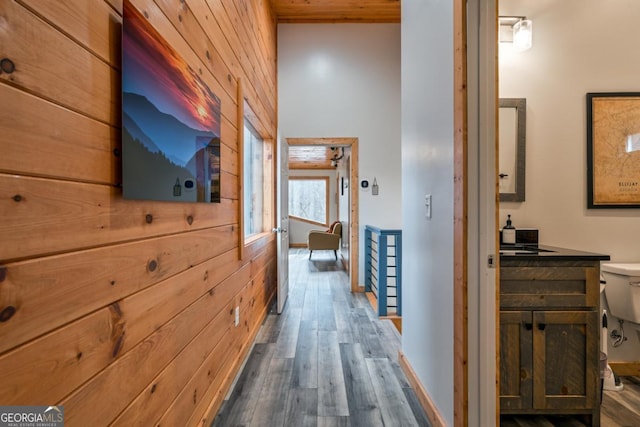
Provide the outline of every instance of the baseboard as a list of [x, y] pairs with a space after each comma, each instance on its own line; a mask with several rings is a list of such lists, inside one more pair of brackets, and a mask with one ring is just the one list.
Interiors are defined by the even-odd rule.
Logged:
[[614, 373], [619, 376], [640, 376], [640, 362], [616, 362], [610, 361], [608, 363]]
[[400, 316], [385, 316], [387, 317], [382, 317], [383, 319], [387, 319], [391, 321], [392, 322], [399, 333], [402, 334], [402, 317]]
[[446, 427], [447, 425], [437, 408], [424, 388], [418, 378], [406, 357], [402, 351], [399, 351], [398, 356], [399, 363], [409, 383], [412, 387], [420, 403], [426, 414], [429, 421], [433, 427]]
[[292, 248], [308, 248], [307, 243], [289, 243], [289, 247]]
[[349, 271], [349, 266], [347, 260], [346, 261], [344, 257], [341, 253], [340, 258], [340, 260], [342, 264], [344, 270], [348, 273]]

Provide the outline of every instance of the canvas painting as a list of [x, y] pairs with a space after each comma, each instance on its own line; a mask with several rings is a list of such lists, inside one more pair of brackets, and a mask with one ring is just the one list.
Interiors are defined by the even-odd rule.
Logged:
[[125, 0], [123, 7], [122, 65], [122, 119], [123, 197], [130, 199], [142, 199], [187, 202], [220, 202], [220, 100], [208, 87], [200, 77], [161, 36], [129, 1]]

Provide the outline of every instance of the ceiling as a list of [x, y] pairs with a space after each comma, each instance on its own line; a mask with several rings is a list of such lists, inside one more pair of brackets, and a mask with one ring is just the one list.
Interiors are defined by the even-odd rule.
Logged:
[[330, 22], [335, 23], [344, 22], [383, 23], [400, 23], [400, 0], [270, 0], [271, 4], [279, 22], [312, 23], [323, 23]]
[[331, 160], [334, 155], [334, 150], [327, 146], [320, 146], [316, 145], [312, 146], [294, 145], [290, 145], [288, 153], [289, 160], [289, 169], [336, 169], [331, 166]]

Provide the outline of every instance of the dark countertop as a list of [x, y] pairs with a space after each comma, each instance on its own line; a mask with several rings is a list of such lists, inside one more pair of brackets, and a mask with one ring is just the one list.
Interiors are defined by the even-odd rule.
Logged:
[[537, 259], [562, 260], [598, 260], [602, 261], [609, 260], [611, 256], [565, 248], [542, 245], [516, 244], [517, 245], [503, 244], [500, 248], [500, 259], [512, 259], [533, 260]]

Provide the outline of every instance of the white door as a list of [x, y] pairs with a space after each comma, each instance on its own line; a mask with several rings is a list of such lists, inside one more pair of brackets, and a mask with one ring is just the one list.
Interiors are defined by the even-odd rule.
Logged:
[[289, 229], [288, 204], [288, 143], [280, 138], [278, 139], [279, 159], [278, 163], [279, 177], [279, 182], [277, 196], [277, 211], [278, 221], [277, 228], [273, 230], [277, 233], [277, 269], [278, 273], [277, 294], [277, 311], [280, 315], [284, 308], [288, 294], [288, 262], [289, 240], [288, 227]]

